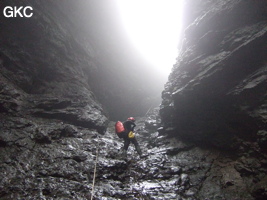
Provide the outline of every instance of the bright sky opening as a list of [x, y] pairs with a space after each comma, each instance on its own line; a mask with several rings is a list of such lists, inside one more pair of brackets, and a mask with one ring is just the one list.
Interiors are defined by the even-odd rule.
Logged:
[[172, 67], [175, 62], [178, 55], [178, 44], [180, 39], [180, 32], [182, 20], [182, 0], [116, 0], [119, 7], [121, 17], [126, 30], [130, 38], [134, 45], [146, 59], [150, 63], [156, 68], [166, 75], [170, 73]]

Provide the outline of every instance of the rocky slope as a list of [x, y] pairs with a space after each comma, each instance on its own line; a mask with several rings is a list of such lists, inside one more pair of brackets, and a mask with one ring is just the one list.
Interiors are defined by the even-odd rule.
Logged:
[[[165, 135], [161, 135], [155, 130], [158, 120], [156, 114], [152, 114], [147, 118], [140, 118], [137, 122], [137, 138], [146, 157], [140, 159], [132, 144], [128, 152], [128, 162], [122, 159], [121, 149], [123, 142], [114, 134], [114, 122], [110, 123], [105, 135], [100, 135], [95, 131], [51, 120], [28, 121], [19, 119], [6, 121], [6, 126], [12, 129], [8, 142], [1, 147], [0, 157], [1, 179], [0, 195], [1, 199], [90, 199], [93, 193], [95, 199], [173, 199], [186, 200], [209, 199], [264, 199], [262, 188], [264, 181], [255, 184], [251, 179], [259, 176], [260, 171], [263, 175], [265, 170], [256, 159], [248, 159], [244, 156], [237, 161], [230, 155], [217, 149], [202, 148], [192, 143], [187, 142]], [[95, 183], [93, 188], [95, 163], [96, 169]], [[253, 190], [248, 189], [248, 185], [255, 185]]]

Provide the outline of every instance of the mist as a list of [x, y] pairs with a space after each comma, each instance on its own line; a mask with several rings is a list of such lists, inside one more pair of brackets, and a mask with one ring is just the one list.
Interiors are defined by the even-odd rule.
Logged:
[[[132, 115], [137, 116], [142, 116], [152, 107], [159, 105], [161, 100], [161, 91], [163, 90], [169, 74], [178, 54], [178, 42], [180, 38], [179, 34], [180, 28], [179, 24], [181, 19], [174, 19], [180, 15], [174, 13], [176, 10], [179, 14], [180, 7], [175, 8], [170, 4], [160, 12], [160, 6], [164, 1], [157, 1], [159, 5], [154, 9], [145, 4], [140, 3], [138, 4], [134, 1], [123, 1], [125, 5], [120, 1], [78, 1], [79, 3], [70, 1], [68, 5], [70, 19], [74, 20], [76, 28], [74, 36], [86, 41], [82, 43], [90, 53], [103, 67], [97, 71], [101, 71], [101, 77], [90, 77], [90, 79], [95, 78], [99, 80], [97, 84], [91, 84], [92, 88], [97, 95], [100, 102], [105, 105], [112, 119], [125, 118]], [[139, 35], [126, 28], [126, 24], [134, 27], [129, 16], [127, 17], [124, 12], [129, 12], [125, 6], [128, 3], [139, 7], [133, 8], [132, 12], [136, 12], [136, 19], [133, 23], [142, 25], [142, 19], [139, 15], [138, 8], [143, 12], [146, 10], [150, 19], [147, 23], [156, 24], [157, 29], [150, 28], [150, 24], [143, 28], [137, 26], [134, 28], [139, 29]], [[169, 25], [167, 30], [163, 31], [157, 35], [155, 32], [165, 28], [163, 24], [169, 24], [171, 19], [173, 24]], [[172, 8], [172, 15], [164, 18], [169, 8]], [[96, 45], [98, 49], [97, 53], [89, 48]], [[170, 39], [174, 40], [172, 46]], [[144, 21], [146, 16], [143, 13]], [[105, 92], [101, 91], [104, 87]], [[118, 111], [119, 108], [123, 108], [122, 110]], [[154, 13], [150, 17], [150, 13]], [[163, 21], [159, 21], [161, 17]], [[163, 47], [171, 47], [169, 49]], [[149, 37], [152, 38], [149, 42]]]

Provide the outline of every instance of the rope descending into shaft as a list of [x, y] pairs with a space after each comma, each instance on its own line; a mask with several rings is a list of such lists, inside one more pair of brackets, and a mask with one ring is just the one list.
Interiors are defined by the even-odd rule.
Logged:
[[91, 200], [93, 200], [94, 193], [94, 189], [96, 174], [96, 168], [98, 160], [99, 148], [99, 138], [98, 136], [98, 141], [96, 154], [96, 158], [95, 162], [94, 171], [93, 181], [91, 195]]
[[147, 115], [153, 106], [152, 104], [151, 106], [146, 113], [145, 116], [147, 116]]

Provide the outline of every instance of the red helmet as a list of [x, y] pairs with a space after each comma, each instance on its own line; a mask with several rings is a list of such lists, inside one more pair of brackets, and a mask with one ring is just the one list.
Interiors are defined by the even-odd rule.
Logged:
[[135, 122], [135, 119], [132, 117], [130, 117], [126, 120], [130, 121]]

